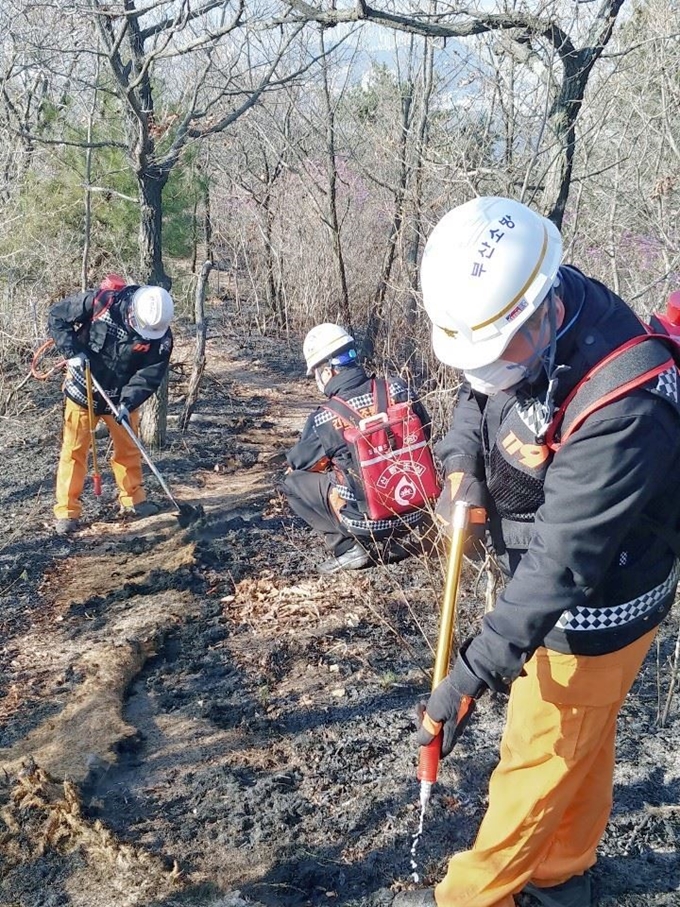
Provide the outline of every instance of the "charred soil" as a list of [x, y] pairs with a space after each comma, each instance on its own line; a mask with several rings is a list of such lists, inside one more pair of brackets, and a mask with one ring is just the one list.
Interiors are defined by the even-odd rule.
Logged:
[[[0, 904], [4, 907], [168, 907], [184, 905], [386, 905], [403, 889], [411, 887], [411, 844], [419, 821], [413, 705], [427, 694], [442, 582], [442, 565], [435, 557], [417, 557], [355, 573], [319, 577], [315, 565], [326, 555], [319, 540], [290, 514], [276, 489], [285, 451], [294, 441], [315, 398], [298, 362], [283, 343], [239, 338], [221, 330], [210, 337], [202, 398], [184, 436], [174, 431], [186, 383], [191, 344], [180, 344], [170, 384], [170, 444], [154, 460], [178, 499], [203, 506], [204, 517], [183, 529], [170, 510], [132, 524], [117, 520], [111, 476], [104, 467], [107, 438], [99, 439], [105, 493], [98, 502], [86, 486], [83, 528], [68, 540], [52, 532], [52, 489], [60, 441], [61, 400], [57, 381], [25, 386], [0, 421], [0, 724]], [[676, 612], [666, 623], [621, 715], [614, 810], [594, 875], [598, 906], [653, 907], [680, 904], [680, 760], [680, 709], [669, 687], [679, 619]], [[417, 851], [420, 885], [432, 885], [444, 874], [447, 856], [471, 843], [483, 812], [488, 780], [496, 760], [505, 707], [503, 698], [485, 697], [465, 738], [441, 769]], [[461, 592], [460, 634], [473, 632], [483, 616], [483, 571], [468, 562]], [[166, 502], [152, 475], [146, 475], [147, 494], [161, 505]]]

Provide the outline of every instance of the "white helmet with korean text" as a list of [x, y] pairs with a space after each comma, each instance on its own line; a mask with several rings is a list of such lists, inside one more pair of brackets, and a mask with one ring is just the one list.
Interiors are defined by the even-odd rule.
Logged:
[[315, 368], [343, 352], [353, 349], [355, 342], [353, 337], [342, 327], [334, 323], [323, 323], [309, 330], [303, 343], [303, 353], [307, 368], [307, 375], [311, 377]]
[[433, 325], [432, 340], [434, 353], [441, 362], [462, 370], [472, 370], [497, 361], [514, 335], [544, 301], [555, 281], [562, 256], [562, 238], [553, 223], [518, 201], [500, 197], [479, 197], [448, 212], [435, 227], [427, 241], [421, 265], [421, 282], [425, 309]]
[[145, 339], [161, 339], [167, 331], [174, 314], [174, 306], [172, 298], [166, 290], [157, 286], [141, 286], [133, 293], [130, 304], [129, 318], [132, 328]]

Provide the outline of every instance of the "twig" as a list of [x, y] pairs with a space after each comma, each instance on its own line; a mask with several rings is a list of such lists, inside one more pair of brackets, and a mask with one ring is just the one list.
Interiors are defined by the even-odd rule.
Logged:
[[14, 541], [14, 539], [25, 532], [25, 527], [32, 524], [34, 522], [34, 518], [39, 509], [40, 500], [40, 496], [42, 489], [42, 485], [41, 485], [36, 496], [33, 506], [27, 515], [25, 520], [20, 523], [6, 541], [2, 544], [0, 544], [0, 554]]
[[210, 272], [213, 266], [212, 262], [208, 260], [203, 263], [196, 289], [195, 298], [195, 308], [196, 340], [193, 366], [185, 399], [184, 408], [178, 420], [178, 428], [181, 433], [185, 432], [199, 397], [201, 381], [205, 368], [206, 357], [205, 353], [207, 328], [205, 316], [205, 304], [206, 286]]
[[231, 403], [233, 400], [233, 394], [229, 392], [229, 391], [222, 382], [219, 381], [212, 372], [206, 370], [204, 374], [205, 379], [211, 381], [218, 386], [218, 388]]
[[650, 818], [654, 816], [664, 816], [670, 813], [680, 812], [680, 805], [672, 804], [666, 804], [658, 806], [652, 806], [645, 803], [643, 808], [644, 813], [634, 827], [623, 849], [623, 853], [627, 856], [630, 852], [634, 840], [641, 830], [647, 825]]
[[[398, 641], [409, 653], [417, 666], [426, 678], [430, 679], [430, 672], [421, 665], [412, 647], [398, 630], [382, 615], [377, 611], [367, 598], [366, 603], [369, 610], [395, 637]], [[397, 587], [396, 591], [402, 598], [411, 616], [430, 649], [434, 654], [434, 651], [422, 627], [403, 590]]]
[[664, 727], [668, 718], [675, 690], [677, 686], [678, 674], [678, 668], [680, 661], [680, 630], [679, 628], [675, 644], [673, 657], [671, 661], [671, 675], [665, 704], [658, 723], [660, 727]]
[[10, 402], [12, 399], [18, 392], [23, 387], [29, 382], [32, 376], [29, 372], [12, 390], [11, 390], [5, 399], [2, 404], [2, 411], [6, 412]]

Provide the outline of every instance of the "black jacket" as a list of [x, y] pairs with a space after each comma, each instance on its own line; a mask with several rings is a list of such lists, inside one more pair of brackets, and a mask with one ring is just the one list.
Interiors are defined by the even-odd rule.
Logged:
[[[545, 383], [486, 398], [463, 384], [449, 432], [436, 448], [448, 472], [463, 470], [484, 481], [488, 490], [492, 542], [512, 575], [493, 612], [485, 616], [481, 633], [471, 643], [464, 656], [471, 669], [487, 686], [498, 689], [518, 675], [525, 660], [541, 645], [560, 652], [597, 655], [621, 649], [656, 626], [671, 607], [678, 577], [675, 555], [659, 529], [677, 526], [680, 509], [680, 416], [677, 368], [592, 413], [555, 454], [537, 442], [532, 419], [532, 403], [545, 397]], [[557, 405], [592, 367], [628, 339], [645, 332], [633, 310], [607, 288], [572, 268], [561, 268], [559, 293], [565, 305], [565, 316], [557, 344], [556, 362], [570, 367], [558, 380]]]
[[[308, 417], [299, 441], [287, 454], [287, 462], [293, 470], [322, 471], [333, 470], [331, 503], [340, 521], [356, 534], [383, 536], [411, 522], [416, 522], [422, 517], [419, 511], [390, 519], [369, 520], [359, 507], [357, 497], [352, 488], [353, 480], [350, 476], [352, 465], [351, 455], [344, 438], [342, 421], [340, 417], [321, 405]], [[373, 413], [372, 377], [359, 365], [342, 367], [325, 386], [324, 393], [329, 398], [335, 397], [346, 402], [365, 417]], [[388, 379], [390, 402], [401, 402], [410, 400], [429, 437], [430, 418], [411, 387], [399, 378], [392, 377]]]
[[[48, 319], [49, 332], [59, 352], [68, 359], [81, 352], [86, 354], [90, 362], [92, 374], [116, 404], [124, 404], [131, 411], [142, 405], [159, 387], [166, 373], [173, 345], [171, 329], [159, 340], [144, 339], [128, 325], [127, 311], [136, 286], [129, 286], [117, 291], [88, 290], [66, 298], [51, 307]], [[68, 370], [64, 388], [66, 395], [80, 406], [88, 406], [83, 370]], [[109, 409], [96, 391], [94, 396], [95, 410], [98, 415], [106, 414]]]

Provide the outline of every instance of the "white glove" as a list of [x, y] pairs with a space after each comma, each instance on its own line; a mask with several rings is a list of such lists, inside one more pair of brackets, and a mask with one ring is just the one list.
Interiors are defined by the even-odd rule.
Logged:
[[78, 353], [77, 355], [72, 357], [67, 360], [67, 365], [72, 369], [80, 368], [80, 369], [84, 368], [87, 361], [87, 356], [83, 353]]

